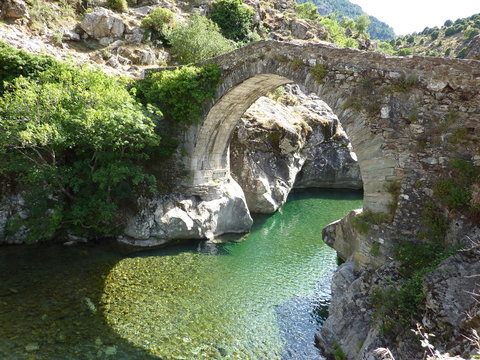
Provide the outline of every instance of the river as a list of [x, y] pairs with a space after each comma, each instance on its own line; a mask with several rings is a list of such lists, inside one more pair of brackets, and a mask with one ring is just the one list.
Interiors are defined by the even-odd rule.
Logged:
[[326, 224], [343, 216], [350, 210], [362, 206], [362, 192], [335, 190], [298, 190], [291, 193], [287, 203], [273, 216], [256, 216], [251, 234], [244, 236], [227, 236], [212, 242], [191, 242], [153, 250], [133, 251], [109, 243], [85, 244], [72, 247], [50, 244], [0, 247], [0, 358], [16, 360], [127, 359], [181, 359], [298, 360], [321, 359], [314, 345], [314, 337], [326, 315], [330, 296], [330, 280], [336, 265], [336, 253], [321, 242], [321, 230]]

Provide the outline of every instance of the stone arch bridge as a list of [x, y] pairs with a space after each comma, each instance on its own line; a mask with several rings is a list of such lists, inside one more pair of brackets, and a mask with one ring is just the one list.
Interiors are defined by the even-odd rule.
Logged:
[[184, 164], [191, 174], [185, 182], [190, 187], [207, 186], [229, 177], [229, 143], [236, 124], [245, 111], [261, 96], [281, 85], [294, 82], [315, 93], [330, 106], [339, 119], [351, 141], [358, 158], [364, 185], [364, 208], [376, 212], [389, 212], [397, 198], [392, 196], [392, 185], [426, 178], [432, 167], [443, 168], [454, 155], [475, 157], [480, 162], [478, 148], [454, 148], [448, 141], [449, 135], [462, 132], [480, 139], [480, 61], [425, 57], [388, 57], [382, 54], [337, 47], [329, 44], [266, 41], [261, 41], [209, 60], [219, 65], [223, 75], [214, 100], [205, 105], [203, 121], [187, 130]]

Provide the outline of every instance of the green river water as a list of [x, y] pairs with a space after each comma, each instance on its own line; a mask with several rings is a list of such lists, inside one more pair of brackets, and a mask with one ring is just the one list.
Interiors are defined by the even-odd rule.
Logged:
[[350, 210], [362, 206], [362, 194], [358, 192], [333, 190], [305, 190], [293, 192], [281, 210], [272, 216], [256, 217], [252, 231], [247, 237], [227, 237], [221, 242], [195, 242], [158, 249], [134, 252], [108, 243], [87, 244], [70, 247], [58, 245], [0, 247], [0, 359], [62, 360], [79, 359], [175, 359], [304, 360], [321, 358], [314, 344], [314, 335], [325, 317], [330, 295], [330, 278], [336, 266], [335, 252], [322, 243], [321, 232], [325, 225], [343, 216]]

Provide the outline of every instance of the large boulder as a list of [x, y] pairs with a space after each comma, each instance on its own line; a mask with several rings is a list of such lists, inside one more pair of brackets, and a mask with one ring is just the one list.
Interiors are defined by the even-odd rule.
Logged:
[[266, 97], [260, 98], [245, 114], [240, 121], [234, 133], [230, 148], [231, 172], [244, 191], [248, 206], [252, 213], [273, 213], [284, 203], [292, 187], [329, 187], [358, 189], [362, 187], [360, 172], [349, 142], [336, 117], [324, 102], [314, 95], [307, 96], [296, 86], [287, 86], [287, 92], [276, 101]]
[[190, 239], [210, 239], [225, 233], [245, 233], [249, 231], [253, 222], [246, 205], [242, 190], [235, 181], [231, 180], [214, 186], [210, 186], [203, 189], [197, 189], [197, 194], [172, 194], [160, 195], [147, 199], [139, 199], [139, 205], [140, 211], [130, 219], [119, 241], [130, 245], [141, 246], [152, 246], [161, 245], [173, 240]]
[[3, 0], [0, 6], [0, 16], [8, 20], [15, 20], [24, 18], [27, 19], [29, 18], [28, 5], [22, 0]]
[[258, 213], [273, 213], [284, 203], [293, 185], [296, 176], [305, 161], [305, 156], [300, 152], [305, 144], [307, 134], [311, 132], [311, 128], [299, 118], [293, 117], [288, 108], [266, 97], [262, 97], [244, 115], [236, 129], [231, 144], [231, 169], [232, 175], [243, 189], [248, 206], [251, 212]]
[[95, 10], [90, 13], [86, 14], [84, 20], [80, 24], [80, 26], [87, 34], [95, 39], [99, 40], [103, 38], [117, 38], [122, 36], [125, 30], [125, 25], [122, 19], [112, 11], [101, 7], [93, 9]]

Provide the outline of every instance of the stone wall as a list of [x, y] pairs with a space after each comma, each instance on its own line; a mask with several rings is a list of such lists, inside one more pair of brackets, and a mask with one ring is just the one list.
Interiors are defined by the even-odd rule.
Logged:
[[[353, 145], [353, 149], [357, 155], [364, 186], [364, 207], [365, 211], [389, 213], [392, 217], [392, 222], [377, 227], [375, 236], [367, 236], [367, 240], [352, 253], [346, 253], [345, 257], [354, 256], [358, 270], [372, 261], [369, 251], [370, 245], [379, 238], [391, 240], [413, 236], [421, 226], [419, 215], [431, 192], [431, 184], [447, 167], [450, 160], [458, 157], [469, 158], [480, 164], [479, 141], [456, 142], [455, 135], [460, 131], [467, 133], [469, 138], [476, 139], [480, 136], [480, 96], [478, 90], [480, 83], [480, 61], [423, 57], [389, 57], [376, 53], [340, 48], [327, 44], [293, 43], [262, 41], [213, 59], [220, 66], [223, 75], [215, 99], [205, 106], [205, 117], [202, 123], [189, 129], [185, 137], [185, 165], [191, 172], [184, 184], [192, 188], [199, 185], [207, 186], [229, 175], [229, 161], [228, 150], [232, 134], [240, 117], [257, 98], [283, 84], [295, 82], [315, 93], [330, 106], [339, 119]], [[396, 187], [399, 192], [391, 192]]]

